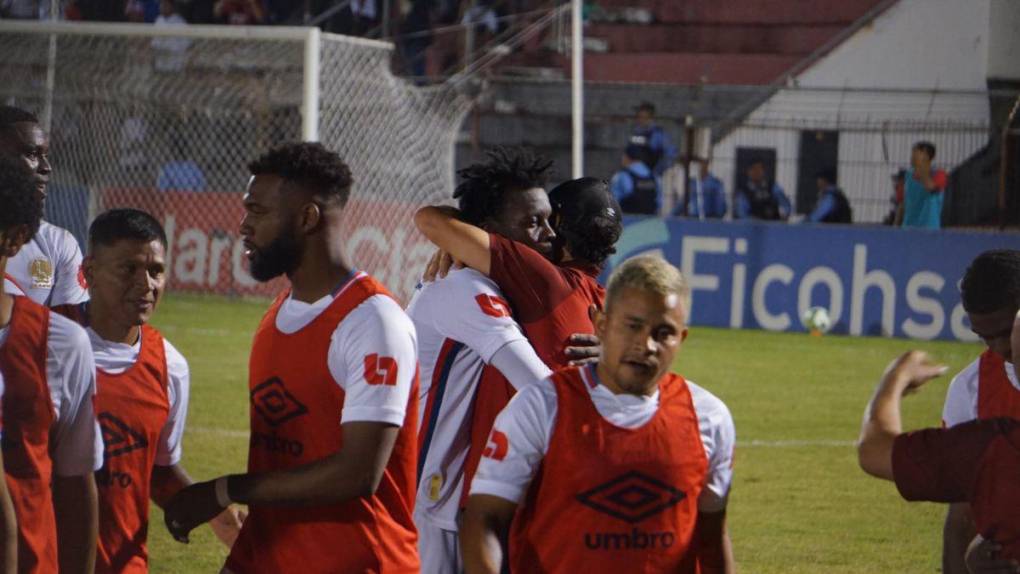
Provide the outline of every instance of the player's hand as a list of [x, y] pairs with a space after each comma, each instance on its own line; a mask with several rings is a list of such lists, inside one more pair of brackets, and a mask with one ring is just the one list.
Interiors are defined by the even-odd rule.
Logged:
[[971, 543], [966, 552], [965, 559], [968, 570], [971, 574], [1020, 574], [1020, 565], [1017, 561], [998, 558], [998, 554], [1002, 546], [979, 535]]
[[424, 282], [430, 282], [434, 281], [438, 278], [444, 278], [449, 273], [450, 269], [458, 269], [463, 268], [463, 264], [455, 259], [448, 253], [442, 250], [437, 250], [430, 260], [423, 275]]
[[590, 334], [573, 334], [569, 340], [571, 345], [565, 348], [565, 354], [570, 361], [570, 365], [575, 366], [580, 366], [593, 363], [597, 363], [601, 352], [601, 342], [597, 336]]
[[917, 391], [922, 386], [929, 381], [942, 375], [948, 370], [947, 366], [935, 363], [927, 353], [917, 350], [913, 350], [903, 354], [892, 363], [886, 373], [886, 378], [890, 379], [899, 387], [902, 394], [907, 395]]
[[247, 514], [244, 510], [236, 506], [231, 506], [209, 521], [209, 526], [217, 537], [228, 549], [232, 547], [238, 536]]
[[215, 480], [191, 485], [179, 491], [170, 501], [164, 510], [164, 518], [166, 526], [173, 537], [179, 542], [185, 543], [189, 542], [188, 534], [196, 527], [209, 521], [221, 513], [225, 508], [218, 503], [215, 488]]

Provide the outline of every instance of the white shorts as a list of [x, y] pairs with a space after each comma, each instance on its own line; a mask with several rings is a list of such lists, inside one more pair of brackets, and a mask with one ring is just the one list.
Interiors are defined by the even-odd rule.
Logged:
[[415, 521], [419, 535], [418, 546], [420, 557], [422, 574], [460, 574], [464, 572], [464, 568], [459, 551], [458, 532], [438, 527], [428, 520], [415, 513]]

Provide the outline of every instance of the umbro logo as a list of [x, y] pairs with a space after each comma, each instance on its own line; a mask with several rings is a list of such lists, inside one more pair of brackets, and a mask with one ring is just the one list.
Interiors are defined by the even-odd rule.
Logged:
[[275, 427], [294, 418], [308, 413], [308, 409], [290, 393], [286, 389], [282, 380], [277, 377], [272, 377], [254, 388], [251, 392], [251, 402], [253, 407], [271, 427]]
[[603, 513], [633, 524], [659, 513], [675, 505], [686, 497], [685, 493], [656, 479], [636, 471], [630, 471], [576, 496], [577, 500], [587, 506]]
[[116, 456], [122, 455], [141, 448], [146, 448], [149, 443], [145, 435], [132, 429], [120, 419], [107, 412], [100, 412], [97, 417], [101, 429], [104, 446], [104, 459], [109, 459]]

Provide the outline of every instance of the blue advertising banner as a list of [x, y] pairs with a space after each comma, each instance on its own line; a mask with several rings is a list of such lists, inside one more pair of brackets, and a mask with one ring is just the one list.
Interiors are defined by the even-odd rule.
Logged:
[[625, 230], [603, 278], [607, 277], [612, 268], [631, 256], [656, 251], [683, 271], [693, 290], [692, 325], [789, 331], [804, 331], [799, 317], [812, 305], [828, 308], [834, 333], [975, 341], [959, 299], [958, 284], [971, 259], [985, 250], [1001, 248], [1020, 249], [1020, 235], [1012, 233], [912, 230], [884, 227], [804, 225], [751, 222], [712, 222], [680, 219], [626, 218]]

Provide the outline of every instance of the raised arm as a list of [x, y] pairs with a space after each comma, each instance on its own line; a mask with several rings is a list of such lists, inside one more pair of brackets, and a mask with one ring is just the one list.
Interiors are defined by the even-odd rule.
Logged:
[[933, 364], [926, 353], [919, 351], [910, 351], [897, 358], [887, 369], [866, 410], [857, 447], [859, 464], [864, 471], [874, 476], [893, 481], [892, 456], [893, 444], [896, 438], [903, 432], [900, 413], [900, 401], [903, 396], [915, 391], [928, 381], [943, 374], [947, 368], [941, 365]]
[[415, 225], [428, 239], [442, 250], [450, 254], [453, 258], [486, 275], [490, 274], [491, 255], [489, 234], [480, 228], [460, 220], [458, 209], [446, 206], [427, 206], [418, 210], [414, 217]]

